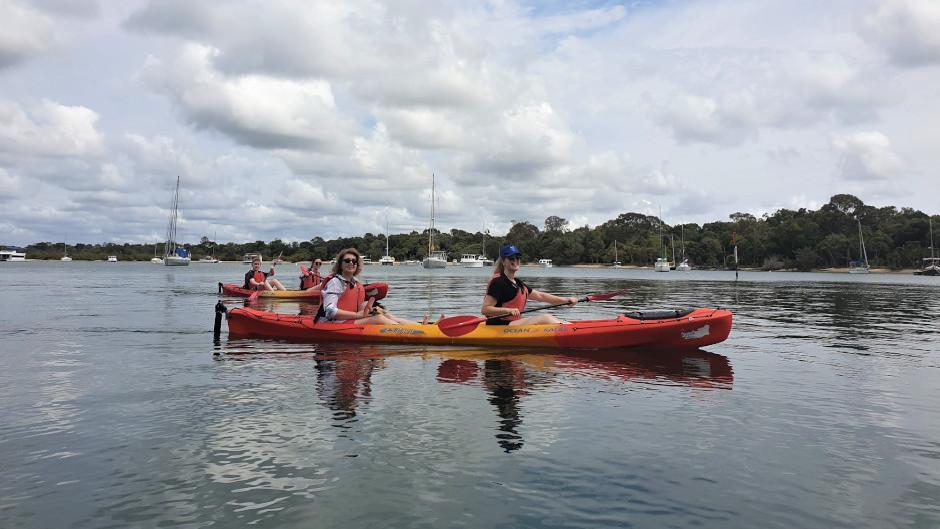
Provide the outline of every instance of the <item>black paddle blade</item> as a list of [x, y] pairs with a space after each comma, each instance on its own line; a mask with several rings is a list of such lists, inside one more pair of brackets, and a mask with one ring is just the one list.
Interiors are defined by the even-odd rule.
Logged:
[[462, 315], [445, 318], [437, 322], [437, 326], [442, 333], [449, 337], [455, 337], [462, 336], [471, 332], [481, 323], [488, 318], [469, 315]]

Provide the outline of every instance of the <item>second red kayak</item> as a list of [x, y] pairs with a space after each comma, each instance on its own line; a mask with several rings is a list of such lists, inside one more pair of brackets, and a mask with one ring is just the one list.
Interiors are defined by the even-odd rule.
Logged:
[[[261, 298], [272, 299], [313, 300], [320, 300], [320, 292], [317, 290], [313, 291], [299, 290], [288, 290], [276, 291], [261, 291], [257, 296]], [[219, 292], [226, 295], [244, 297], [250, 297], [253, 293], [258, 292], [247, 289], [235, 284], [227, 284], [219, 283]], [[364, 285], [366, 293], [366, 299], [371, 297], [380, 300], [386, 297], [388, 290], [388, 285], [385, 283], [371, 283]]]

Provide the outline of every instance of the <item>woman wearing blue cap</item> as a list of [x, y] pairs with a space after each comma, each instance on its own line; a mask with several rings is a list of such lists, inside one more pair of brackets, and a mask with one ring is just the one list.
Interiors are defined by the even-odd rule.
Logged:
[[488, 320], [487, 325], [512, 325], [557, 324], [563, 322], [551, 314], [544, 314], [523, 318], [519, 317], [529, 299], [554, 304], [568, 303], [574, 306], [578, 302], [577, 298], [571, 297], [565, 298], [531, 289], [515, 276], [521, 265], [521, 252], [513, 245], [507, 245], [501, 249], [499, 258], [495, 264], [493, 277], [488, 284], [481, 311], [484, 316], [489, 317], [505, 315], [505, 317]]

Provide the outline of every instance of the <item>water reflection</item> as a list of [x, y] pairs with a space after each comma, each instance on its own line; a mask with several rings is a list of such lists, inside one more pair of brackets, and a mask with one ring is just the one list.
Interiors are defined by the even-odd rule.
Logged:
[[401, 345], [301, 344], [282, 342], [264, 342], [264, 349], [254, 349], [258, 341], [233, 339], [228, 342], [227, 356], [243, 359], [249, 358], [284, 359], [310, 358], [314, 363], [316, 397], [333, 412], [334, 426], [348, 430], [363, 412], [361, 406], [372, 401], [375, 379], [393, 362], [420, 359], [425, 362], [436, 362], [434, 377], [438, 383], [480, 388], [483, 392], [480, 396], [492, 406], [496, 414], [495, 437], [500, 448], [507, 453], [522, 449], [526, 443], [521, 432], [524, 418], [523, 400], [534, 392], [566, 388], [575, 384], [571, 377], [591, 377], [605, 382], [638, 383], [720, 390], [731, 390], [733, 385], [733, 370], [727, 357], [702, 350], [674, 352], [631, 350], [578, 351], [514, 351], [502, 349], [452, 349], [444, 347], [429, 349]]
[[340, 355], [332, 354], [328, 355], [318, 354], [314, 356], [316, 376], [316, 391], [319, 397], [334, 413], [334, 419], [339, 422], [338, 426], [346, 426], [346, 422], [356, 417], [356, 411], [361, 401], [368, 401], [371, 397], [371, 380], [374, 370], [383, 368], [383, 359], [375, 356], [352, 353]]
[[733, 382], [733, 373], [728, 357], [702, 350], [675, 352], [624, 350], [593, 351], [580, 353], [564, 352], [554, 354], [538, 353], [504, 353], [481, 350], [447, 351], [437, 368], [437, 382], [482, 386], [488, 393], [488, 402], [494, 406], [499, 417], [496, 438], [500, 447], [508, 453], [523, 448], [524, 440], [519, 432], [523, 417], [520, 406], [521, 399], [532, 391], [550, 385], [554, 377], [561, 374], [574, 374], [626, 381], [688, 386], [698, 388], [731, 390]]

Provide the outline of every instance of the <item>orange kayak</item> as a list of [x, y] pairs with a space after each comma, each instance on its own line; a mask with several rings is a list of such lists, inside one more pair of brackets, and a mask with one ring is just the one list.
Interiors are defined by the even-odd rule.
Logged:
[[[258, 298], [275, 299], [306, 300], [320, 300], [320, 293], [318, 290], [309, 292], [305, 290], [284, 290], [282, 291], [262, 291], [258, 294]], [[255, 291], [243, 288], [235, 284], [227, 284], [219, 283], [219, 292], [226, 295], [244, 297], [250, 297]], [[366, 292], [366, 298], [373, 297], [377, 300], [382, 300], [387, 294], [389, 286], [385, 283], [371, 283], [364, 285]]]
[[726, 310], [705, 308], [627, 313], [612, 319], [575, 321], [563, 324], [516, 326], [492, 325], [480, 324], [471, 332], [455, 337], [445, 335], [435, 324], [391, 325], [315, 322], [313, 316], [272, 313], [249, 308], [235, 308], [226, 312], [230, 336], [260, 337], [313, 342], [358, 342], [413, 343], [436, 345], [475, 345], [521, 347], [545, 347], [569, 349], [598, 349], [636, 347], [659, 349], [692, 349], [723, 342], [728, 336], [732, 326], [732, 313]]

